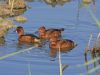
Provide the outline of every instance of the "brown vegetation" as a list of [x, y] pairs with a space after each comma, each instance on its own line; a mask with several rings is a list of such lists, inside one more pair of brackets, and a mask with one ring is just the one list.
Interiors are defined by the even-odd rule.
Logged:
[[13, 24], [12, 21], [5, 19], [0, 18], [0, 37], [3, 37], [8, 30], [13, 27], [15, 26]]

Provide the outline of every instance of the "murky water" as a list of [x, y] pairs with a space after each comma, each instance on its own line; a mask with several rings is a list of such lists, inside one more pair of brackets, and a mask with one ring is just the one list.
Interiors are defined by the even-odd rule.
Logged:
[[[70, 51], [66, 53], [62, 53], [61, 56], [63, 66], [65, 64], [69, 65], [68, 66], [68, 68], [63, 71], [63, 75], [79, 75], [82, 73], [84, 74], [82, 75], [86, 75], [87, 69], [86, 71], [86, 67], [77, 67], [78, 64], [83, 64], [85, 63], [85, 59], [84, 55], [85, 49], [89, 39], [91, 33], [93, 34], [93, 38], [95, 39], [97, 34], [100, 32], [100, 28], [96, 26], [95, 22], [94, 22], [86, 8], [82, 8], [80, 11], [80, 16], [78, 22], [77, 19], [78, 3], [77, 1], [73, 1], [73, 2], [65, 4], [64, 6], [57, 6], [54, 8], [42, 2], [32, 2], [27, 4], [31, 7], [33, 8], [27, 10], [23, 15], [29, 20], [25, 23], [19, 23], [15, 22], [16, 25], [20, 26], [20, 25], [24, 27], [25, 31], [28, 33], [33, 33], [41, 26], [46, 26], [46, 28], [65, 28], [65, 30], [62, 35], [64, 39], [65, 38], [70, 39], [75, 41], [78, 45], [77, 47]], [[54, 58], [50, 57], [49, 53], [50, 53], [49, 45], [45, 45], [41, 48], [34, 48], [30, 51], [21, 53], [7, 58], [2, 60], [0, 60], [0, 75], [28, 75], [28, 70], [29, 66], [30, 66], [32, 73], [32, 75], [59, 75], [59, 70], [58, 55]], [[3, 56], [7, 54], [31, 47], [34, 45], [24, 45], [20, 46], [19, 47], [17, 37], [18, 39], [17, 33], [14, 32], [15, 29], [11, 29], [7, 34], [4, 39], [5, 41], [1, 47], [0, 45], [0, 56]], [[97, 0], [96, 4], [97, 8], [97, 12], [95, 12], [97, 18], [100, 19], [99, 10], [99, 0]], [[96, 74], [97, 73], [93, 73], [90, 75], [96, 75]], [[91, 58], [92, 57], [88, 57], [89, 61]], [[90, 68], [93, 68], [93, 65], [91, 65]], [[97, 74], [97, 75], [99, 75], [99, 73]]]

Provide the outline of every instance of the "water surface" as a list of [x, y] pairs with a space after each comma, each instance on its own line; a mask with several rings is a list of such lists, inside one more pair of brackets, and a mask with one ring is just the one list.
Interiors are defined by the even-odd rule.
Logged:
[[[19, 23], [15, 22], [16, 25], [20, 26], [20, 25], [24, 27], [25, 31], [28, 33], [33, 33], [41, 26], [46, 26], [46, 28], [65, 28], [65, 30], [62, 35], [64, 39], [70, 39], [75, 41], [78, 45], [77, 47], [70, 51], [66, 53], [63, 53], [61, 54], [62, 64], [66, 64], [70, 66], [68, 68], [64, 70], [63, 75], [79, 75], [82, 73], [85, 75], [86, 75], [87, 69], [86, 71], [86, 67], [78, 67], [75, 65], [79, 64], [83, 64], [85, 63], [85, 59], [84, 54], [87, 43], [91, 33], [93, 34], [93, 39], [95, 39], [97, 34], [100, 32], [100, 28], [96, 26], [95, 22], [94, 22], [86, 8], [82, 8], [80, 11], [80, 16], [78, 22], [77, 20], [78, 2], [76, 1], [72, 1], [71, 3], [67, 3], [63, 6], [57, 6], [54, 8], [49, 5], [48, 5], [43, 2], [32, 2], [27, 4], [31, 7], [33, 8], [29, 9], [23, 14], [28, 20], [26, 23]], [[30, 64], [31, 66], [32, 75], [59, 75], [59, 70], [58, 55], [54, 58], [50, 57], [49, 53], [50, 53], [49, 45], [45, 45], [41, 48], [33, 48], [31, 51], [18, 54], [0, 61], [0, 75], [28, 75], [28, 68]], [[34, 46], [32, 45], [25, 45], [19, 46], [18, 43], [18, 37], [16, 33], [13, 31], [16, 29], [11, 29], [7, 34], [5, 37], [5, 41], [7, 41], [1, 46], [0, 47], [0, 56], [3, 56], [10, 53], [24, 49]], [[100, 19], [99, 14], [99, 2], [100, 2], [99, 0], [96, 2], [97, 10], [95, 13], [98, 19]], [[93, 65], [90, 65], [90, 69], [92, 67], [93, 69]], [[89, 55], [88, 59], [90, 60], [91, 58]], [[96, 75], [96, 73], [94, 73], [90, 75]]]

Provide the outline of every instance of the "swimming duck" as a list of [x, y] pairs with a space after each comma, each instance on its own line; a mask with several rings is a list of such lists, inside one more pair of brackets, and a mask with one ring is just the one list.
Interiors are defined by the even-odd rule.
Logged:
[[21, 42], [34, 43], [40, 43], [40, 38], [32, 34], [24, 34], [24, 30], [23, 27], [19, 26], [16, 28], [16, 30], [18, 34], [18, 40]]
[[56, 37], [52, 37], [50, 40], [50, 45], [48, 46], [52, 49], [56, 49], [56, 50], [60, 48], [61, 51], [67, 51], [72, 49], [76, 47], [78, 45], [74, 43], [74, 41], [67, 39], [60, 39]]
[[45, 39], [49, 39], [53, 36], [57, 37], [61, 37], [61, 32], [64, 31], [64, 28], [56, 29], [47, 29], [43, 26], [38, 29], [38, 30], [40, 38]]

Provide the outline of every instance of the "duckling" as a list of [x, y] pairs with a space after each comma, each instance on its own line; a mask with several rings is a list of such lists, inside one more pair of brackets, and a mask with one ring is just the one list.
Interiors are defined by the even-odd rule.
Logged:
[[40, 43], [40, 38], [35, 35], [31, 34], [24, 34], [24, 30], [23, 27], [19, 26], [16, 28], [16, 30], [18, 34], [18, 40], [21, 42], [34, 43]]
[[61, 37], [61, 32], [64, 31], [64, 28], [58, 29], [47, 29], [43, 26], [38, 29], [38, 30], [40, 38], [45, 39], [49, 39], [53, 36], [57, 37]]
[[48, 46], [52, 49], [56, 49], [56, 50], [60, 48], [61, 51], [67, 51], [72, 49], [76, 47], [78, 45], [74, 43], [74, 41], [67, 39], [60, 39], [56, 37], [52, 37], [50, 40], [50, 45]]

